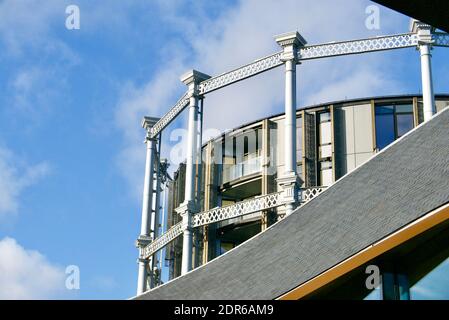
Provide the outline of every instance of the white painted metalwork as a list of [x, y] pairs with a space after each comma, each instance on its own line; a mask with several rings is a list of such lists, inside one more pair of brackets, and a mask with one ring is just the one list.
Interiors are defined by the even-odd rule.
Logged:
[[195, 195], [196, 165], [200, 157], [201, 146], [197, 146], [197, 142], [201, 140], [198, 122], [198, 104], [200, 96], [199, 89], [199, 83], [211, 77], [195, 70], [191, 70], [181, 77], [181, 81], [188, 86], [189, 104], [188, 132], [187, 139], [187, 151], [186, 168], [185, 185], [184, 202], [175, 210], [183, 217], [183, 248], [181, 272], [183, 275], [192, 269], [192, 242], [191, 219], [193, 214], [197, 212], [198, 203], [196, 203]]
[[[154, 190], [153, 191], [154, 196], [153, 200], [154, 206], [151, 216], [151, 235], [150, 239], [156, 239], [159, 235], [159, 223], [160, 207], [161, 183], [161, 169], [162, 163], [160, 158], [160, 154], [162, 141], [162, 132], [158, 136], [158, 137], [156, 153], [154, 166], [153, 183]], [[154, 288], [157, 280], [155, 276], [157, 268], [157, 257], [158, 256], [154, 255], [148, 258], [148, 268], [149, 272], [147, 281], [149, 289]]]
[[170, 110], [170, 111], [161, 118], [154, 126], [151, 130], [151, 137], [155, 137], [166, 127], [186, 108], [189, 103], [189, 96], [187, 92], [186, 92]]
[[311, 187], [313, 188], [309, 188], [301, 189], [301, 204], [304, 204], [311, 200], [321, 193], [328, 188], [326, 187]]
[[285, 204], [281, 201], [280, 192], [276, 192], [251, 199], [242, 201], [235, 204], [223, 207], [219, 207], [203, 212], [197, 214], [193, 216], [192, 226], [197, 227], [233, 218], [257, 212], [279, 206]]
[[[414, 33], [406, 33], [402, 34], [377, 37], [357, 40], [353, 40], [306, 46], [299, 50], [299, 54], [298, 61], [337, 56], [395, 49], [414, 47], [418, 45], [417, 35]], [[199, 93], [203, 95], [264, 72], [280, 66], [284, 63], [281, 58], [283, 52], [281, 51], [255, 61], [251, 63], [201, 82], [199, 86]], [[188, 97], [186, 92], [181, 98], [160, 121], [156, 124], [152, 130], [152, 137], [154, 137], [167, 126], [181, 113], [188, 104]], [[444, 46], [449, 47], [449, 35], [446, 33], [434, 33], [435, 46]]]
[[[137, 241], [138, 248], [142, 249], [151, 237], [150, 233], [151, 231], [152, 208], [153, 202], [154, 171], [156, 152], [156, 139], [150, 137], [150, 133], [151, 129], [159, 119], [145, 116], [142, 122], [142, 126], [147, 132], [147, 136], [145, 141], [147, 149], [146, 158], [145, 171], [144, 188], [143, 192], [142, 213], [141, 230], [139, 238]], [[152, 260], [150, 263], [147, 259], [139, 259], [138, 265], [138, 277], [137, 294], [140, 294], [146, 291], [148, 276], [147, 267], [152, 264]]]
[[417, 46], [417, 36], [413, 33], [405, 33], [407, 34], [402, 34], [355, 40], [346, 41], [307, 46], [300, 49], [299, 56], [299, 60], [305, 60], [330, 57], [345, 55], [379, 51], [404, 48]]
[[284, 92], [285, 96], [284, 105], [285, 114], [284, 127], [284, 169], [277, 181], [282, 189], [286, 215], [292, 214], [297, 198], [298, 177], [296, 171], [297, 160], [296, 157], [296, 132], [297, 128], [296, 121], [296, 68], [298, 60], [298, 51], [305, 46], [306, 40], [296, 31], [279, 35], [274, 39], [283, 49], [281, 60], [285, 63], [285, 87]]
[[410, 31], [417, 35], [417, 46], [420, 52], [422, 85], [423, 99], [423, 109], [424, 121], [428, 121], [436, 112], [433, 89], [431, 63], [431, 47], [435, 40], [433, 36], [433, 27], [428, 24], [419, 21], [415, 19], [412, 19], [410, 25]]
[[220, 75], [201, 82], [199, 90], [201, 94], [206, 94], [229, 85], [253, 76], [279, 66], [283, 64], [281, 58], [282, 52], [278, 52], [272, 55], [256, 60], [256, 61]]
[[142, 258], [148, 258], [174, 240], [178, 237], [183, 234], [183, 229], [182, 222], [179, 222], [170, 228], [169, 230], [153, 241], [142, 250], [141, 255], [142, 253]]
[[[281, 206], [285, 204], [282, 200], [282, 192], [276, 192], [270, 194], [261, 196], [256, 198], [242, 201], [235, 204], [223, 207], [219, 207], [193, 215], [192, 220], [192, 227], [198, 227], [218, 222], [269, 209]], [[183, 233], [182, 222], [179, 222], [158, 238], [145, 247], [143, 251], [143, 257], [149, 257], [175, 239]], [[301, 189], [301, 204], [304, 204], [314, 198], [328, 187], [314, 187], [312, 188]]]
[[422, 84], [423, 102], [423, 111], [424, 121], [428, 121], [436, 113], [436, 109], [434, 97], [432, 77], [431, 60], [431, 55], [430, 51], [431, 49], [429, 45], [420, 45], [419, 48], [420, 52], [421, 66]]
[[433, 39], [434, 41], [433, 46], [449, 47], [449, 34], [445, 33], [434, 33], [433, 35]]

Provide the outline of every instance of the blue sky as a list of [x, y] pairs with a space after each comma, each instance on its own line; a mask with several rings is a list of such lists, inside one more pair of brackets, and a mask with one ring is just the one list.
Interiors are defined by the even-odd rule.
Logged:
[[[323, 1], [272, 0], [226, 1], [128, 1], [2, 0], [0, 8], [0, 264], [11, 273], [0, 278], [0, 297], [110, 299], [124, 299], [135, 294], [137, 273], [135, 241], [140, 229], [140, 211], [145, 151], [143, 143], [144, 133], [139, 123], [143, 115], [162, 116], [186, 89], [178, 77], [190, 68], [214, 75], [279, 50], [272, 36], [296, 29], [311, 43], [408, 32], [408, 17], [380, 8], [380, 30], [368, 30], [365, 26], [366, 8], [372, 2], [355, 0]], [[420, 92], [419, 56], [414, 48], [396, 51], [307, 62], [298, 67], [298, 105], [362, 96]], [[205, 101], [205, 133], [211, 135], [253, 119], [282, 111], [283, 89], [282, 69], [276, 70], [210, 95]], [[435, 92], [449, 92], [447, 82], [449, 50], [438, 48], [433, 53]], [[68, 292], [64, 287], [64, 270], [67, 265], [78, 265], [81, 272], [81, 290]], [[81, 30], [65, 29], [66, 7], [70, 4], [78, 5], [81, 13]], [[185, 125], [183, 116], [169, 127], [163, 141], [163, 154], [168, 157], [177, 141], [169, 141], [173, 130]]]

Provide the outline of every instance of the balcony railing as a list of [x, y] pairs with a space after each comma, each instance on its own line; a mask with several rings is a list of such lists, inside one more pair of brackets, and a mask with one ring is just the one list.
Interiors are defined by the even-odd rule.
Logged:
[[255, 156], [257, 157], [250, 158], [240, 163], [232, 165], [224, 165], [223, 168], [222, 182], [225, 183], [235, 180], [239, 178], [260, 172], [262, 168], [261, 165], [261, 156]]

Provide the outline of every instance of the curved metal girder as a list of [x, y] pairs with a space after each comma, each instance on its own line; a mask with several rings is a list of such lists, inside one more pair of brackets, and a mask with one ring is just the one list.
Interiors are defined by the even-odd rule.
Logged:
[[449, 47], [449, 34], [447, 33], [434, 33], [433, 36], [434, 41], [433, 45], [436, 46], [445, 47]]
[[[194, 228], [222, 221], [273, 208], [281, 206], [285, 204], [282, 198], [282, 192], [276, 192], [270, 194], [264, 195], [256, 198], [245, 200], [229, 206], [215, 208], [210, 210], [193, 215], [192, 220], [192, 227]], [[174, 240], [183, 233], [182, 222], [180, 222], [173, 226], [166, 232], [145, 247], [142, 252], [144, 258], [148, 258]], [[314, 198], [326, 189], [326, 187], [315, 187], [313, 188], [302, 189], [300, 204], [303, 205]]]
[[[299, 61], [345, 55], [404, 48], [418, 46], [418, 35], [414, 33], [405, 33], [394, 35], [377, 37], [357, 40], [353, 40], [306, 46], [299, 49]], [[250, 77], [277, 67], [283, 64], [282, 58], [282, 51], [280, 51], [233, 70], [208, 79], [200, 83], [199, 88], [199, 94], [204, 95]], [[189, 102], [188, 94], [186, 92], [170, 111], [159, 120], [152, 129], [151, 136], [155, 137], [167, 126], [182, 112]], [[440, 46], [449, 47], [449, 34], [443, 33], [435, 33], [433, 36], [435, 46]]]
[[329, 57], [378, 51], [404, 48], [417, 46], [417, 35], [413, 33], [406, 33], [397, 35], [377, 37], [358, 40], [354, 40], [338, 42], [334, 42], [323, 44], [307, 46], [299, 49], [299, 60], [305, 60]]
[[166, 127], [184, 110], [189, 103], [189, 97], [187, 91], [170, 110], [170, 111], [163, 116], [154, 126], [151, 130], [151, 137], [154, 138]]
[[284, 204], [281, 197], [281, 191], [258, 197], [253, 199], [245, 200], [229, 206], [215, 208], [208, 211], [202, 212], [197, 214], [192, 217], [193, 227], [197, 227], [233, 218], [249, 214], [276, 207]]
[[173, 226], [165, 233], [160, 236], [153, 241], [144, 248], [142, 250], [142, 254], [144, 259], [148, 258], [161, 249], [174, 240], [183, 233], [182, 222], [179, 222]]
[[245, 79], [249, 78], [258, 74], [279, 66], [283, 64], [281, 60], [282, 52], [278, 52], [271, 55], [257, 60], [249, 64], [245, 65], [241, 67], [206, 80], [200, 83], [200, 89], [199, 87], [200, 94], [206, 94], [229, 85]]

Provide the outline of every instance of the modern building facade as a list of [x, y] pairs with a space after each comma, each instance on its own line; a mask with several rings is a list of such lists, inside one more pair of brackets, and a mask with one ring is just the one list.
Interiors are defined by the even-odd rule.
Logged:
[[[302, 193], [314, 195], [320, 192], [346, 174], [368, 160], [374, 155], [415, 127], [423, 122], [423, 104], [421, 95], [401, 95], [397, 96], [374, 97], [334, 102], [300, 108], [296, 111], [297, 123], [297, 146], [296, 150], [297, 168]], [[283, 171], [284, 161], [283, 138], [285, 115], [279, 114], [243, 125], [205, 143], [202, 147], [202, 160], [198, 168], [200, 183], [196, 185], [196, 195], [203, 211], [218, 207], [222, 207], [282, 190], [277, 180], [277, 174]], [[228, 251], [262, 231], [285, 215], [283, 206], [269, 210], [253, 213], [202, 227], [195, 230], [193, 237], [193, 267], [197, 267]], [[176, 171], [170, 186], [168, 202], [168, 229], [183, 219], [175, 210], [184, 200], [185, 166], [183, 162]], [[170, 271], [169, 279], [173, 279], [181, 275], [182, 250], [182, 239], [178, 238], [167, 246], [165, 259]], [[449, 95], [435, 95], [437, 113], [449, 105]]]

